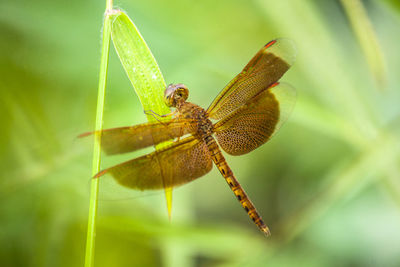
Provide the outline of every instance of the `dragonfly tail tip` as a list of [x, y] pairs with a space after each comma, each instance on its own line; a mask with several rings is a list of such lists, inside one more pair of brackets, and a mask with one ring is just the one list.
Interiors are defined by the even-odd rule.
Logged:
[[264, 233], [266, 237], [270, 237], [271, 235], [271, 233], [268, 227], [266, 226], [264, 226], [266, 227], [261, 229], [263, 233]]

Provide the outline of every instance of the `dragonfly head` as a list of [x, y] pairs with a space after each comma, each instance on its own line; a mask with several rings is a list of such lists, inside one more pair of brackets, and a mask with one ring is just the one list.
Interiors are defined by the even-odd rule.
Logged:
[[164, 93], [164, 101], [168, 107], [175, 107], [179, 104], [177, 103], [182, 103], [186, 101], [188, 97], [189, 93], [189, 91], [187, 87], [183, 84], [169, 84]]

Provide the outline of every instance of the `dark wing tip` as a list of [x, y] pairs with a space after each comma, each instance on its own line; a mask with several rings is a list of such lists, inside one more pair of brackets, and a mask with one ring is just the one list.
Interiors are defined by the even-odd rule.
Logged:
[[107, 173], [107, 169], [103, 170], [94, 175], [93, 178], [98, 178], [102, 176]]
[[284, 61], [291, 66], [293, 65], [296, 59], [297, 53], [297, 49], [294, 41], [290, 39], [284, 38], [278, 38], [267, 43], [264, 47], [265, 48], [264, 53], [271, 53], [279, 57]]
[[81, 138], [89, 136], [93, 134], [95, 132], [87, 132], [83, 133], [77, 136], [79, 138]]
[[267, 48], [271, 46], [276, 43], [276, 40], [273, 40], [269, 42], [263, 47], [266, 48]]

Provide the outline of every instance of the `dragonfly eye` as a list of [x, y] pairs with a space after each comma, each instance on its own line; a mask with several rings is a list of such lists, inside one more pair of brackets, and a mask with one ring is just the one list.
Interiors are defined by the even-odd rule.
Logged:
[[180, 102], [181, 100], [186, 101], [188, 97], [189, 93], [189, 91], [187, 87], [185, 85], [181, 84], [177, 84], [176, 87], [177, 87], [176, 91], [175, 96], [177, 96], [177, 101], [179, 98]]
[[164, 93], [164, 101], [168, 107], [175, 107], [178, 103], [179, 102], [186, 101], [189, 92], [186, 86], [182, 84], [169, 84]]
[[164, 101], [167, 106], [170, 107], [174, 106], [174, 100], [173, 95], [176, 89], [174, 85], [172, 84], [169, 84], [165, 90], [164, 95]]

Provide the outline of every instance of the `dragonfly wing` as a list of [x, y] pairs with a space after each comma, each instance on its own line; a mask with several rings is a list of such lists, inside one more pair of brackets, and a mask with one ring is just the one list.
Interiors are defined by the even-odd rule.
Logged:
[[222, 119], [237, 109], [242, 105], [252, 98], [278, 81], [281, 77], [290, 67], [295, 62], [296, 51], [293, 42], [288, 39], [278, 39], [270, 42], [261, 49], [250, 61], [245, 67], [221, 92], [214, 100], [207, 111], [211, 119]]
[[232, 155], [240, 155], [248, 153], [266, 142], [278, 131], [281, 126], [287, 119], [293, 109], [296, 99], [296, 92], [294, 88], [288, 84], [284, 83], [277, 83], [272, 86], [258, 95], [226, 118], [215, 124], [215, 134], [218, 142], [224, 151]]
[[101, 147], [109, 155], [129, 152], [150, 146], [159, 144], [159, 143], [179, 137], [191, 133], [196, 129], [193, 126], [192, 120], [175, 119], [167, 121], [146, 123], [128, 127], [106, 129], [100, 132], [91, 132], [80, 135], [80, 137], [88, 136], [95, 133], [97, 136], [101, 136]]
[[152, 190], [181, 185], [189, 182], [208, 173], [212, 168], [212, 161], [205, 142], [202, 141], [192, 136], [190, 136], [174, 143], [164, 148], [149, 154], [120, 164], [104, 170], [94, 176], [99, 177], [107, 173], [111, 174], [116, 180], [120, 184], [126, 187], [142, 190]]

